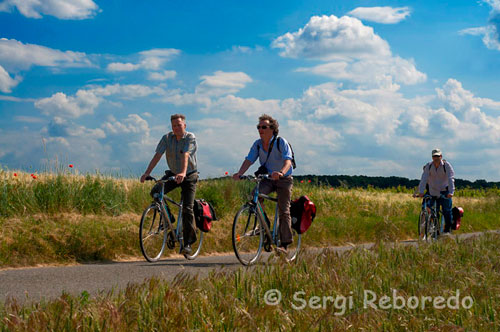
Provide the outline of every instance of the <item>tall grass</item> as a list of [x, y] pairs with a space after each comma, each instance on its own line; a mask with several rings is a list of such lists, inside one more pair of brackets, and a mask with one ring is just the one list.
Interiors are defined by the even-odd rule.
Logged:
[[[141, 211], [150, 203], [149, 193], [152, 183], [141, 184], [137, 179], [119, 179], [98, 175], [78, 175], [42, 173], [35, 180], [27, 174], [2, 171], [0, 178], [0, 266], [32, 265], [40, 263], [114, 259], [124, 256], [140, 256], [137, 235]], [[397, 188], [381, 190], [372, 188], [361, 189], [332, 188], [309, 183], [294, 183], [293, 197], [307, 194], [317, 205], [318, 213], [313, 225], [303, 238], [303, 246], [317, 246], [338, 245], [350, 242], [393, 241], [415, 238], [417, 231], [416, 221], [420, 210], [420, 200], [411, 198], [412, 188]], [[196, 195], [212, 202], [219, 218], [214, 224], [211, 232], [205, 235], [202, 253], [221, 252], [231, 252], [231, 229], [233, 218], [239, 208], [249, 197], [254, 184], [248, 181], [235, 182], [228, 178], [199, 181]], [[465, 190], [458, 190], [454, 199], [454, 204], [465, 208], [465, 214], [460, 232], [480, 231], [500, 228], [500, 198], [496, 189], [486, 190]], [[181, 193], [177, 190], [172, 193], [173, 198], [178, 199]], [[268, 203], [267, 210], [270, 216], [274, 210]]]
[[[139, 330], [156, 331], [179, 330], [202, 331], [348, 331], [498, 331], [500, 327], [500, 272], [498, 244], [500, 235], [489, 235], [477, 239], [440, 241], [436, 244], [419, 247], [390, 247], [381, 243], [372, 250], [356, 250], [343, 254], [325, 250], [318, 254], [303, 255], [296, 264], [287, 264], [280, 261], [253, 269], [241, 269], [233, 273], [212, 272], [206, 280], [179, 274], [173, 282], [152, 279], [142, 284], [131, 284], [124, 290], [91, 297], [85, 292], [78, 296], [63, 294], [59, 299], [28, 305], [21, 305], [11, 300], [0, 307], [0, 330], [19, 331], [49, 330], [60, 331], [110, 331]], [[377, 308], [364, 305], [365, 291], [372, 291], [379, 299], [384, 295], [392, 297], [394, 289], [406, 302], [411, 296], [436, 298], [440, 296], [447, 298], [460, 294], [458, 307], [440, 309], [429, 302], [424, 306], [398, 308], [394, 301], [389, 308], [384, 308], [376, 301]], [[298, 309], [303, 303], [296, 300], [298, 291], [301, 299], [310, 300], [313, 296], [352, 297], [352, 306], [346, 305], [344, 311], [339, 303], [321, 302]], [[267, 305], [264, 300], [265, 293], [272, 289], [279, 290], [283, 298], [277, 306]], [[469, 295], [473, 301], [464, 306], [462, 300]]]

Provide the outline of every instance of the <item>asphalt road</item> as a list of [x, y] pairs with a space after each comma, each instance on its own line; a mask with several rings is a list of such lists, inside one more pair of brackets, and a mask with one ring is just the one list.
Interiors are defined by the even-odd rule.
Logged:
[[[86, 291], [93, 295], [111, 290], [119, 290], [125, 288], [130, 283], [140, 283], [152, 277], [156, 277], [171, 281], [177, 274], [182, 272], [203, 277], [213, 270], [229, 271], [238, 269], [242, 266], [233, 254], [214, 256], [201, 256], [193, 261], [189, 261], [180, 256], [165, 259], [155, 263], [149, 263], [145, 261], [99, 263], [70, 266], [65, 266], [26, 268], [0, 270], [0, 302], [4, 302], [8, 298], [14, 298], [22, 303], [26, 301], [32, 302], [59, 297], [64, 292], [76, 295]], [[370, 248], [373, 243], [327, 248], [339, 252], [344, 252], [357, 247]], [[485, 233], [458, 234], [461, 239], [480, 235]], [[418, 245], [417, 241], [405, 241], [397, 243], [405, 245]], [[261, 262], [265, 262], [268, 254], [264, 253], [261, 258]], [[323, 249], [315, 248], [306, 251], [318, 251]]]

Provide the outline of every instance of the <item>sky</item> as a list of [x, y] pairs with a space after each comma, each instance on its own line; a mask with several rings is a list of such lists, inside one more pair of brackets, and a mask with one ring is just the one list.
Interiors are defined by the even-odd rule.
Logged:
[[[255, 1], [0, 0], [0, 166], [12, 170], [38, 171], [72, 163], [78, 171], [138, 176], [144, 172], [161, 137], [170, 130], [170, 115], [181, 112], [187, 116], [187, 129], [197, 136], [199, 172], [202, 178], [216, 177], [237, 171], [258, 133], [255, 127], [261, 114], [269, 114], [279, 121], [280, 135], [292, 143], [297, 164], [294, 174], [354, 175], [420, 177], [423, 165], [431, 160], [431, 150], [437, 147], [454, 167], [457, 179], [500, 181], [500, 0], [460, 1], [319, 1]], [[160, 175], [167, 166], [163, 159], [153, 172]]]

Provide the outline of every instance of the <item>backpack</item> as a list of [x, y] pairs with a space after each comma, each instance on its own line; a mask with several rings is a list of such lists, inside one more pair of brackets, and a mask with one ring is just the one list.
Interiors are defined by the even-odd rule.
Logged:
[[212, 221], [217, 220], [215, 212], [212, 205], [208, 202], [203, 199], [195, 199], [193, 208], [194, 216], [197, 228], [204, 232], [209, 232], [212, 226]]
[[[294, 153], [292, 146], [289, 142], [287, 142], [291, 150], [292, 154], [292, 161], [291, 159], [292, 168], [294, 169], [296, 168], [296, 164], [295, 160]], [[281, 152], [279, 146], [280, 146], [279, 144], [279, 140], [282, 138], [278, 136], [278, 142], [277, 147], [279, 152]]]
[[292, 228], [296, 230], [298, 234], [305, 233], [311, 225], [315, 217], [316, 213], [316, 205], [305, 195], [291, 202], [290, 209], [290, 213], [292, 221]]
[[464, 211], [462, 207], [453, 207], [452, 211], [453, 221], [452, 219], [452, 224], [451, 226], [452, 230], [458, 230], [460, 227], [461, 223], [461, 219], [463, 216]]

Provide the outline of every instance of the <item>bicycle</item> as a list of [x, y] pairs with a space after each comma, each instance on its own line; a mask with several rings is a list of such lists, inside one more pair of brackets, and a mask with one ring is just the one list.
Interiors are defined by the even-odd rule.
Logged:
[[[141, 219], [139, 233], [139, 237], [141, 250], [146, 260], [150, 262], [154, 262], [158, 261], [163, 253], [166, 245], [170, 249], [174, 249], [177, 241], [180, 245], [180, 254], [184, 247], [182, 228], [183, 226], [182, 219], [182, 209], [183, 205], [182, 198], [179, 203], [164, 194], [164, 183], [171, 181], [175, 181], [175, 177], [172, 176], [164, 180], [157, 180], [149, 175], [146, 180], [161, 184], [161, 190], [158, 197], [144, 210]], [[195, 243], [191, 244], [193, 252], [190, 254], [183, 253], [185, 258], [191, 260], [195, 259], [200, 252], [203, 240], [203, 233], [196, 227], [196, 235], [197, 239]], [[177, 227], [174, 228], [175, 219], [167, 203], [168, 202], [178, 207]]]
[[[281, 242], [279, 232], [279, 223], [277, 198], [266, 195], [259, 192], [259, 188], [260, 182], [264, 179], [269, 179], [269, 175], [259, 175], [258, 177], [248, 176], [240, 176], [240, 179], [249, 180], [256, 182], [253, 198], [242, 206], [235, 216], [232, 231], [232, 242], [234, 251], [236, 256], [241, 263], [246, 266], [252, 265], [260, 258], [263, 248], [268, 252], [272, 251], [273, 244], [275, 249], [280, 246]], [[301, 241], [301, 234], [299, 234], [292, 228], [293, 243], [287, 246], [286, 255], [286, 260], [290, 262], [296, 259], [300, 249]], [[258, 198], [260, 198], [276, 202], [275, 214], [272, 228], [265, 212]]]
[[[437, 206], [437, 199], [434, 199], [434, 201], [431, 206], [428, 202], [433, 199], [433, 196], [426, 194], [423, 198], [423, 202], [421, 211], [419, 216], [418, 227], [419, 240], [429, 241], [429, 238], [433, 240], [437, 240], [440, 234], [442, 234], [444, 229], [444, 218], [441, 207], [438, 211]], [[442, 195], [442, 193], [438, 199], [445, 197]]]

